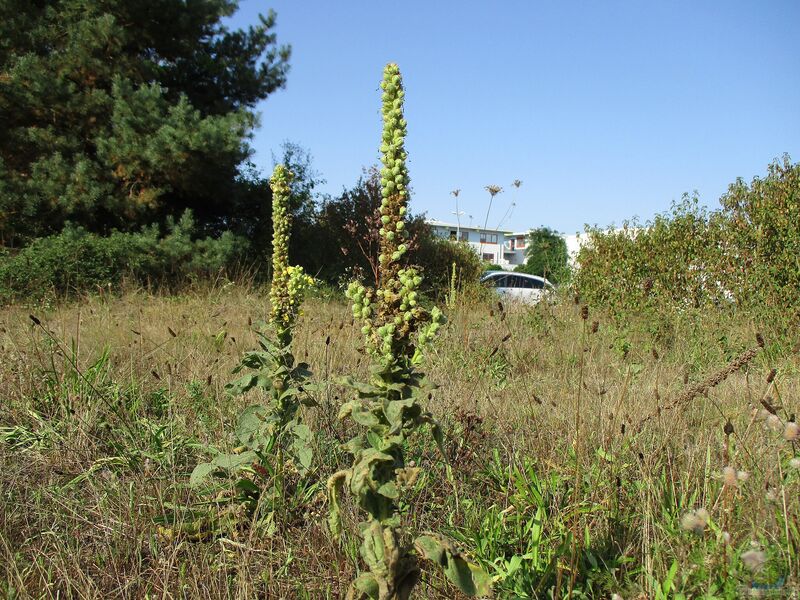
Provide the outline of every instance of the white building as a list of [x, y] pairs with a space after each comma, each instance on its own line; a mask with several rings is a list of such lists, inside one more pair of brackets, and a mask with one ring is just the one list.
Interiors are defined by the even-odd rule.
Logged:
[[[444, 239], [457, 240], [467, 243], [484, 261], [498, 265], [505, 270], [513, 270], [525, 263], [525, 253], [528, 237], [528, 231], [514, 232], [504, 230], [486, 229], [479, 227], [462, 225], [430, 219], [426, 221], [436, 235]], [[586, 239], [586, 235], [576, 234], [568, 235], [560, 234], [566, 243], [570, 265], [575, 266], [576, 255]]]
[[527, 240], [527, 232], [515, 232], [462, 225], [435, 220], [427, 220], [435, 235], [444, 239], [466, 242], [484, 261], [497, 265], [507, 270], [512, 270], [525, 262], [524, 252]]

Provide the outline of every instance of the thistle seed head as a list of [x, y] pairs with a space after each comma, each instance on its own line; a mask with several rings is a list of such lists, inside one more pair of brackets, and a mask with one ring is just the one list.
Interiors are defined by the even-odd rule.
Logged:
[[742, 553], [741, 558], [742, 562], [749, 571], [758, 572], [763, 567], [766, 562], [766, 554], [760, 550], [752, 549]]
[[777, 432], [781, 431], [783, 425], [781, 419], [776, 415], [770, 413], [766, 420], [766, 426], [771, 430]]
[[709, 514], [705, 509], [701, 508], [687, 513], [681, 518], [681, 527], [685, 530], [693, 533], [697, 535], [702, 535], [709, 520]]
[[737, 474], [736, 469], [730, 466], [725, 466], [722, 472], [722, 476], [724, 485], [728, 487], [736, 487], [737, 483]]
[[796, 422], [788, 421], [785, 426], [783, 435], [785, 440], [789, 442], [797, 442], [800, 438], [800, 427]]

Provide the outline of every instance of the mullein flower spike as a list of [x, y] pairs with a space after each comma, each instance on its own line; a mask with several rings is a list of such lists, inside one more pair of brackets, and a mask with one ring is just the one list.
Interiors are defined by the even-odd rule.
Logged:
[[272, 258], [273, 273], [270, 294], [271, 309], [270, 322], [275, 330], [279, 343], [283, 346], [288, 346], [291, 341], [293, 327], [299, 314], [304, 292], [314, 284], [314, 280], [303, 272], [302, 267], [288, 265], [288, 251], [292, 217], [289, 205], [293, 175], [285, 166], [280, 164], [275, 167], [270, 183], [273, 194], [273, 254]]
[[412, 267], [402, 268], [401, 263], [408, 250], [409, 235], [406, 225], [409, 177], [406, 165], [407, 154], [404, 145], [408, 125], [403, 116], [403, 102], [405, 94], [399, 69], [396, 64], [388, 64], [381, 83], [383, 128], [381, 149], [382, 155], [381, 186], [380, 271], [379, 288], [373, 291], [356, 282], [350, 284], [345, 294], [353, 303], [353, 317], [363, 321], [362, 332], [366, 338], [367, 349], [385, 366], [407, 361], [419, 361], [420, 349], [430, 341], [445, 319], [438, 307], [429, 312], [419, 305], [419, 287], [423, 280], [421, 274]]

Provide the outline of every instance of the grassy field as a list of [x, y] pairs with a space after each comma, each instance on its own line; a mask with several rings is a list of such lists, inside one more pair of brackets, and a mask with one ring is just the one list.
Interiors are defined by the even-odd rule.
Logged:
[[[565, 299], [552, 305], [502, 308], [488, 302], [462, 302], [447, 313], [449, 320], [424, 367], [438, 387], [428, 405], [443, 425], [452, 478], [439, 454], [422, 440], [408, 451], [425, 471], [404, 507], [417, 530], [442, 530], [461, 542], [492, 575], [497, 598], [609, 598], [738, 597], [753, 594], [797, 594], [800, 565], [800, 454], [788, 423], [798, 410], [800, 358], [792, 338], [724, 312], [672, 312], [616, 322]], [[267, 316], [266, 294], [232, 284], [172, 297], [131, 292], [119, 297], [94, 297], [44, 308], [0, 308], [0, 598], [340, 598], [359, 566], [355, 510], [345, 504], [346, 535], [339, 544], [327, 533], [325, 480], [348, 460], [338, 445], [351, 437], [336, 417], [343, 393], [336, 381], [343, 376], [367, 377], [368, 361], [360, 347], [362, 337], [343, 299], [309, 300], [294, 341], [295, 356], [308, 362], [319, 385], [316, 408], [303, 409], [315, 435], [314, 484], [297, 484], [270, 526], [241, 526], [224, 536], [192, 536], [160, 523], [178, 507], [213, 507], [187, 485], [193, 466], [208, 458], [208, 448], [229, 449], [236, 415], [255, 398], [230, 398], [223, 389], [243, 352], [254, 347], [253, 323]], [[419, 598], [460, 597], [438, 572], [428, 572], [417, 592]]]

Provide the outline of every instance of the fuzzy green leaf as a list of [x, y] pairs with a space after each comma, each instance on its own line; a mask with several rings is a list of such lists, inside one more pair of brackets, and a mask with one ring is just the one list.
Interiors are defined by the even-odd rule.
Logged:
[[357, 390], [362, 397], [376, 397], [382, 395], [382, 390], [374, 385], [367, 383], [355, 381], [352, 377], [344, 377], [341, 381], [344, 386]]
[[246, 478], [243, 478], [236, 481], [235, 487], [245, 493], [246, 495], [256, 497], [260, 492], [260, 488], [256, 485], [251, 480]]
[[200, 463], [195, 467], [190, 476], [189, 485], [192, 487], [196, 487], [205, 481], [209, 475], [219, 468], [211, 463]]
[[313, 456], [313, 452], [310, 443], [313, 437], [310, 428], [306, 425], [301, 423], [295, 425], [292, 429], [294, 436], [293, 447], [295, 455], [299, 463], [301, 475], [307, 473], [311, 467]]
[[379, 600], [379, 585], [374, 576], [369, 573], [365, 573], [358, 576], [352, 583], [352, 592], [348, 595], [348, 599], [357, 600]]
[[366, 435], [368, 441], [371, 447], [375, 448], [377, 450], [381, 451], [385, 450], [385, 446], [383, 440], [383, 438], [372, 431], [368, 431]]
[[392, 481], [389, 481], [380, 486], [377, 491], [380, 494], [388, 498], [393, 499], [397, 499], [399, 496], [399, 491], [396, 484]]
[[232, 395], [242, 395], [251, 389], [257, 384], [258, 378], [254, 374], [249, 374], [239, 378], [225, 386], [225, 389]]
[[358, 400], [353, 400], [342, 405], [339, 412], [339, 418], [342, 419], [349, 415], [356, 423], [369, 427], [380, 425], [380, 418], [371, 411]]
[[439, 536], [431, 535], [424, 535], [417, 538], [414, 543], [417, 550], [423, 558], [427, 559], [439, 565], [443, 570], [447, 578], [457, 586], [460, 591], [470, 596], [487, 596], [491, 590], [491, 578], [481, 567], [469, 562], [462, 557], [451, 541]]
[[330, 506], [328, 520], [329, 527], [334, 538], [338, 539], [341, 533], [340, 499], [344, 486], [349, 483], [350, 471], [339, 471], [330, 477], [327, 483], [328, 498]]
[[357, 461], [353, 468], [350, 484], [352, 491], [359, 495], [363, 495], [369, 491], [375, 489], [376, 483], [373, 477], [373, 468], [380, 463], [391, 463], [394, 459], [389, 455], [374, 449], [368, 448], [361, 453], [361, 459]]
[[221, 454], [214, 458], [212, 464], [219, 468], [230, 470], [236, 469], [244, 465], [252, 463], [258, 458], [256, 453], [252, 451], [246, 451], [240, 454]]
[[301, 474], [307, 473], [310, 469], [312, 464], [313, 458], [313, 452], [311, 448], [305, 445], [304, 447], [296, 449], [296, 455], [301, 467], [303, 468], [297, 470], [299, 470]]
[[385, 415], [391, 426], [393, 431], [398, 431], [403, 425], [405, 421], [414, 419], [421, 413], [421, 408], [416, 402], [415, 398], [409, 398], [404, 400], [396, 400], [389, 402], [385, 410]]
[[251, 405], [244, 410], [237, 421], [236, 435], [242, 444], [252, 447], [257, 440], [269, 413], [263, 405]]

